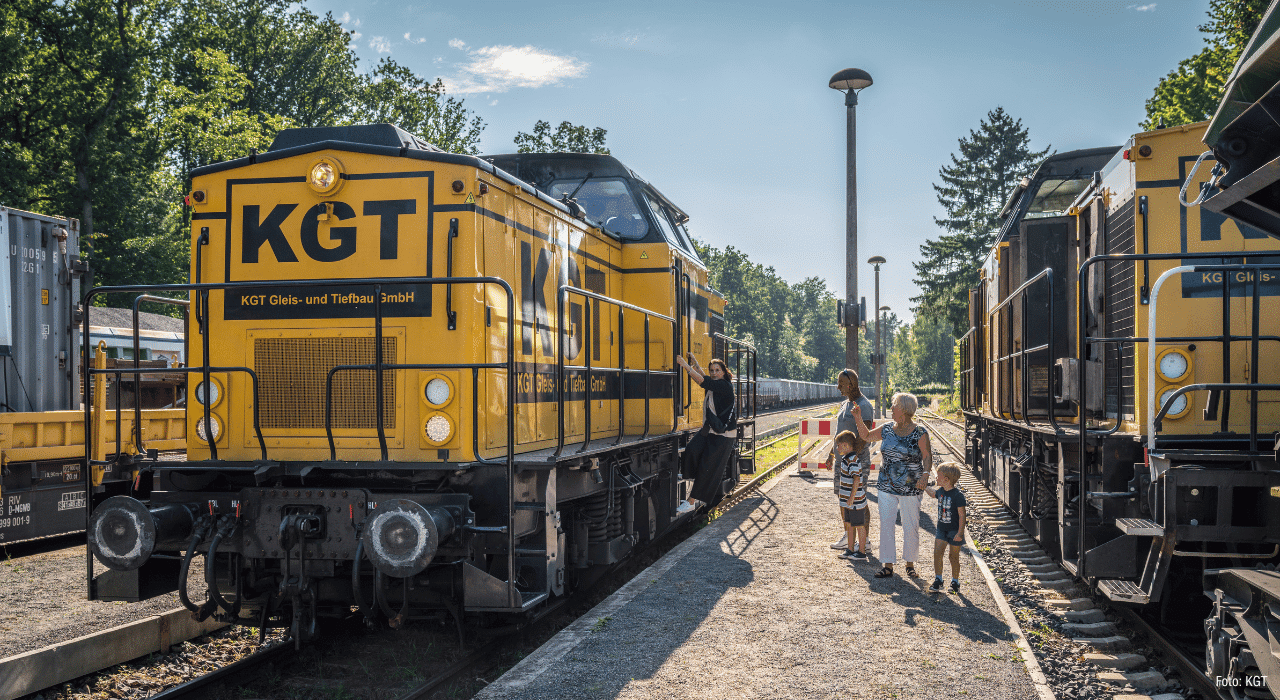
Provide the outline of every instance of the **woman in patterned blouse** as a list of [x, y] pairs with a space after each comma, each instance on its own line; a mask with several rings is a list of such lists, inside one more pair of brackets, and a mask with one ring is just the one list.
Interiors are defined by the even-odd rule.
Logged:
[[869, 442], [882, 441], [881, 449], [882, 463], [878, 479], [878, 506], [880, 521], [880, 556], [883, 567], [875, 576], [883, 579], [892, 576], [896, 559], [895, 526], [896, 517], [900, 511], [904, 538], [902, 550], [907, 576], [918, 578], [914, 565], [919, 545], [919, 521], [921, 492], [928, 484], [928, 474], [932, 464], [931, 447], [927, 430], [912, 421], [919, 404], [913, 394], [899, 393], [893, 396], [891, 409], [893, 421], [874, 431], [867, 430], [859, 413], [854, 414], [860, 436]]

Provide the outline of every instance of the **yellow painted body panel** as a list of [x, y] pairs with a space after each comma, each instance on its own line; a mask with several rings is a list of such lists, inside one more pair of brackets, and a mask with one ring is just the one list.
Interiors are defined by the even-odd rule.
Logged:
[[[1204, 148], [1201, 141], [1207, 122], [1134, 135], [1130, 150], [1132, 162], [1121, 165], [1132, 169], [1131, 178], [1108, 178], [1103, 184], [1109, 214], [1137, 196], [1148, 196], [1147, 253], [1222, 253], [1227, 257], [1261, 253], [1280, 254], [1280, 241], [1255, 231], [1247, 238], [1235, 222], [1198, 207], [1186, 208], [1179, 201], [1179, 186]], [[1205, 336], [1220, 332], [1222, 319], [1221, 276], [1184, 274], [1167, 279], [1155, 300], [1157, 308], [1157, 336]], [[1222, 344], [1206, 341], [1192, 343], [1161, 343], [1156, 346], [1157, 359], [1175, 346], [1191, 360], [1187, 375], [1173, 382], [1157, 373], [1155, 410], [1159, 410], [1159, 395], [1167, 390], [1193, 383], [1224, 382], [1280, 382], [1280, 344], [1263, 342], [1260, 347], [1261, 376], [1250, 366], [1248, 342], [1232, 343], [1228, 377], [1222, 377]], [[1190, 392], [1188, 410], [1164, 421], [1162, 434], [1208, 434], [1219, 430], [1219, 420], [1205, 421], [1202, 415], [1208, 392]], [[1121, 427], [1146, 435], [1148, 418], [1148, 344], [1139, 342], [1135, 348], [1135, 414]], [[1259, 394], [1259, 432], [1266, 434], [1280, 429], [1280, 392]], [[1253, 309], [1247, 286], [1244, 295], [1230, 297], [1231, 333], [1248, 336]], [[1277, 297], [1267, 295], [1265, 288], [1260, 299], [1261, 335], [1280, 336], [1280, 314], [1276, 313]], [[1248, 393], [1233, 392], [1229, 428], [1234, 432], [1249, 432]], [[1150, 260], [1148, 278], [1153, 288], [1163, 272], [1183, 264], [1213, 264], [1205, 261]], [[1148, 337], [1150, 306], [1135, 302], [1135, 336]], [[1186, 193], [1193, 200], [1212, 168], [1212, 156], [1201, 165]], [[1143, 216], [1139, 211], [1135, 219], [1135, 252], [1143, 253]], [[1135, 263], [1133, 295], [1138, 300], [1143, 279], [1142, 263]], [[1149, 157], [1138, 155], [1144, 145], [1151, 148]], [[1245, 283], [1246, 273], [1240, 272], [1238, 282]]]
[[[84, 458], [84, 413], [80, 411], [50, 411], [26, 413], [0, 413], [0, 460], [4, 463], [53, 459]], [[143, 414], [143, 438], [146, 448], [164, 451], [183, 449], [186, 419], [185, 409], [144, 409]], [[115, 452], [116, 417], [114, 409], [106, 412], [105, 431], [97, 437], [108, 452]], [[121, 432], [125, 450], [131, 449], [134, 426], [133, 410], [121, 410]]]
[[[514, 310], [500, 285], [456, 284], [449, 301], [445, 285], [385, 289], [383, 330], [386, 364], [469, 364], [506, 362], [508, 324], [514, 320], [517, 397], [514, 420], [517, 453], [555, 447], [560, 423], [555, 388], [558, 287], [565, 283], [672, 317], [676, 309], [676, 278], [671, 270], [680, 254], [664, 244], [627, 244], [556, 209], [517, 185], [473, 166], [334, 150], [288, 157], [195, 177], [193, 188], [208, 192], [208, 201], [193, 208], [192, 279], [207, 282], [272, 281], [260, 292], [210, 293], [210, 365], [253, 368], [261, 382], [259, 411], [270, 460], [329, 460], [323, 413], [323, 375], [308, 374], [343, 353], [368, 352], [358, 364], [372, 363], [373, 314], [354, 310], [357, 304], [371, 305], [372, 289], [341, 289], [341, 280], [368, 277], [495, 277], [507, 281], [515, 296]], [[471, 369], [387, 369], [384, 424], [390, 460], [414, 462], [471, 460], [474, 436], [484, 458], [505, 455], [507, 402], [506, 370], [482, 369], [474, 391]], [[617, 368], [622, 351], [627, 369], [644, 369], [644, 319], [638, 312], [626, 311], [620, 330], [617, 307], [570, 294], [565, 303], [566, 366], [602, 368]], [[372, 372], [349, 373], [343, 390], [335, 377], [334, 443], [338, 460], [380, 460], [374, 412]], [[262, 457], [253, 427], [252, 383], [242, 371], [217, 375], [225, 391], [211, 412], [223, 428], [217, 441], [219, 459], [246, 461]], [[618, 433], [617, 374], [595, 372], [590, 428], [594, 439]], [[674, 424], [671, 398], [652, 400], [646, 427], [643, 398], [627, 397], [626, 434], [665, 434]], [[570, 372], [565, 384], [580, 394], [565, 403], [565, 443], [581, 443], [585, 431], [584, 372]], [[670, 323], [653, 319], [649, 332], [650, 369], [671, 371], [675, 351]], [[338, 162], [346, 176], [335, 190], [321, 195], [304, 178], [321, 157]], [[707, 322], [690, 319], [685, 337], [702, 363], [710, 359]], [[211, 457], [196, 431], [203, 413], [193, 404], [186, 433], [191, 461]], [[425, 384], [437, 376], [451, 387], [449, 399], [438, 407], [427, 402]], [[708, 298], [707, 273], [700, 264], [682, 260], [697, 293]], [[200, 334], [193, 321], [189, 331], [191, 366], [205, 363]], [[701, 390], [696, 391], [679, 427], [701, 424]], [[426, 431], [431, 418], [447, 420], [450, 431], [442, 440]], [[295, 280], [333, 280], [321, 287], [297, 287]], [[196, 268], [198, 241], [205, 232], [208, 240]], [[447, 304], [456, 315], [456, 327], [450, 331]]]

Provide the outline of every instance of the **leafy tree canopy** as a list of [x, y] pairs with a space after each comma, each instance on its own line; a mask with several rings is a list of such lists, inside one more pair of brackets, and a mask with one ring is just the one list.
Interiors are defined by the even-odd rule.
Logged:
[[1178, 66], [1158, 83], [1151, 98], [1146, 101], [1146, 118], [1139, 126], [1146, 130], [1156, 129], [1162, 124], [1167, 127], [1207, 120], [1214, 114], [1235, 64], [1268, 7], [1270, 0], [1210, 0], [1209, 21], [1197, 28], [1206, 35], [1206, 46], [1197, 54], [1180, 62]]
[[1027, 128], [998, 106], [981, 121], [978, 128], [959, 140], [959, 152], [951, 155], [951, 163], [940, 168], [941, 183], [933, 185], [938, 200], [947, 214], [933, 220], [945, 232], [936, 239], [929, 239], [921, 246], [922, 260], [913, 264], [921, 294], [912, 298], [917, 315], [946, 323], [953, 329], [967, 328], [967, 290], [977, 283], [978, 270], [992, 244], [1000, 223], [998, 215], [1015, 184], [1040, 163], [1050, 150], [1031, 151]]
[[583, 126], [576, 126], [567, 121], [562, 121], [553, 133], [548, 121], [539, 120], [535, 124], [531, 133], [518, 132], [514, 140], [518, 153], [553, 153], [557, 152], [611, 154], [604, 144], [607, 131], [603, 128], [597, 127], [593, 129]]

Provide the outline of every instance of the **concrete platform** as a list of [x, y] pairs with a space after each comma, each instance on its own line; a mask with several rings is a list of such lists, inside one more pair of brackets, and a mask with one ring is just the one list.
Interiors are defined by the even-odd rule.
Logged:
[[765, 494], [744, 501], [682, 544], [487, 687], [476, 698], [558, 699], [563, 698], [925, 698], [966, 696], [994, 700], [1025, 700], [1039, 696], [1012, 632], [974, 559], [962, 555], [961, 594], [932, 594], [926, 590], [932, 578], [933, 500], [925, 497], [921, 517], [919, 579], [903, 578], [901, 561], [893, 578], [878, 579], [876, 498], [870, 491], [872, 560], [854, 563], [839, 559], [828, 544], [839, 537], [836, 506], [829, 479], [813, 479], [786, 473], [765, 485]]

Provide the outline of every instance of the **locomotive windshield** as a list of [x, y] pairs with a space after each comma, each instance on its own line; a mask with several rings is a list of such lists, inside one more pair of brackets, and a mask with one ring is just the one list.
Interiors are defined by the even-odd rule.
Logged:
[[643, 238], [648, 230], [648, 223], [636, 204], [625, 181], [620, 178], [593, 178], [583, 183], [582, 179], [554, 180], [546, 190], [551, 197], [557, 199], [577, 189], [576, 200], [585, 210], [588, 216], [601, 222], [602, 228], [617, 234], [623, 239], [636, 240]]
[[1054, 217], [1064, 214], [1071, 204], [1087, 186], [1090, 178], [1049, 178], [1040, 183], [1024, 218], [1028, 219]]

